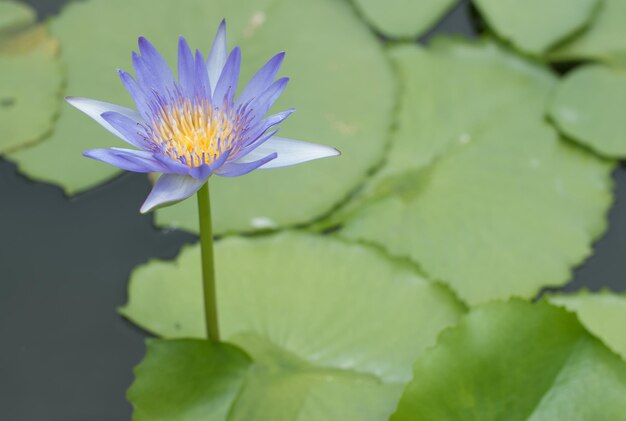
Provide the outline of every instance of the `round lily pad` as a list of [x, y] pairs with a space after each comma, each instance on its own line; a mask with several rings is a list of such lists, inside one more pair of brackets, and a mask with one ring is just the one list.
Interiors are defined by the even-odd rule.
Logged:
[[419, 357], [415, 363], [413, 379], [407, 388], [391, 421], [490, 420], [566, 420], [576, 421], [621, 419], [626, 411], [626, 364], [584, 329], [573, 314], [545, 303], [533, 304], [517, 301], [493, 303], [475, 309], [455, 327], [443, 333], [436, 346]]
[[[238, 345], [251, 355], [255, 365], [231, 412], [236, 420], [308, 420], [385, 419], [393, 409], [403, 384], [410, 379], [410, 366], [415, 357], [434, 342], [439, 332], [455, 322], [464, 309], [445, 287], [427, 281], [405, 262], [395, 262], [374, 249], [334, 239], [307, 234], [286, 232], [275, 236], [251, 238], [229, 238], [218, 242], [216, 248], [218, 305], [221, 334], [224, 339]], [[120, 312], [153, 333], [169, 338], [205, 336], [202, 312], [199, 249], [197, 245], [185, 248], [175, 262], [151, 262], [132, 273], [128, 303]]]
[[569, 294], [563, 294], [549, 295], [548, 300], [553, 304], [558, 305], [576, 313], [582, 324], [593, 334], [600, 339], [611, 349], [622, 356], [626, 361], [626, 336], [624, 332], [624, 320], [626, 320], [626, 295], [618, 294], [605, 290], [595, 293], [585, 291]]
[[36, 19], [36, 12], [29, 6], [20, 2], [8, 0], [0, 0], [0, 37], [7, 34], [21, 29], [34, 23]]
[[409, 257], [419, 264], [431, 278], [443, 281], [452, 287], [464, 301], [472, 305], [495, 299], [516, 296], [531, 298], [545, 285], [561, 285], [569, 280], [572, 268], [591, 253], [591, 243], [605, 230], [607, 210], [612, 201], [610, 172], [613, 164], [562, 141], [548, 124], [519, 113], [497, 116], [490, 123], [467, 132], [466, 140], [437, 160], [425, 170], [407, 173], [388, 188], [389, 194], [356, 211], [340, 232], [341, 236], [380, 244], [395, 255]]
[[135, 380], [128, 392], [128, 397], [134, 407], [133, 420], [138, 421], [168, 420], [177, 421], [222, 421], [227, 419], [228, 413], [247, 375], [250, 364], [249, 358], [240, 350], [227, 344], [213, 344], [209, 341], [186, 339], [187, 340], [148, 340], [146, 357], [135, 369]]
[[[596, 13], [588, 28], [550, 53], [549, 58], [558, 61], [568, 61], [588, 59], [612, 62], [626, 63], [626, 24], [626, 0], [602, 0]], [[568, 7], [561, 8], [562, 12], [567, 11]]]
[[[193, 0], [182, 2], [156, 2], [149, 0], [114, 0], [71, 3], [51, 25], [52, 32], [60, 41], [68, 75], [67, 94], [90, 97], [129, 106], [131, 101], [118, 78], [115, 68], [130, 68], [130, 56], [139, 35], [145, 36], [161, 50], [170, 64], [175, 64], [177, 37], [184, 34], [192, 45], [206, 51], [222, 16], [227, 18], [230, 47], [239, 44], [243, 52], [242, 80], [247, 81], [258, 68], [275, 53], [285, 50], [287, 54], [283, 72], [292, 79], [276, 109], [294, 107], [299, 110], [283, 125], [281, 136], [331, 145], [341, 150], [343, 154], [340, 158], [323, 160], [289, 168], [256, 172], [236, 179], [215, 177], [211, 179], [214, 208], [214, 223], [218, 233], [258, 229], [259, 225], [290, 225], [306, 222], [329, 211], [362, 181], [370, 168], [382, 159], [394, 100], [394, 82], [390, 68], [375, 37], [355, 15], [349, 5], [331, 0], [309, 2], [304, 0], [267, 2], [263, 0], [228, 2], [213, 0]], [[22, 170], [31, 177], [61, 184], [68, 193], [75, 193], [98, 184], [116, 174], [117, 169], [81, 157], [82, 150], [98, 147], [120, 146], [120, 141], [79, 112], [66, 105], [62, 111], [54, 134], [39, 146], [13, 155]], [[195, 205], [192, 201], [159, 213], [159, 223], [192, 229], [196, 226]]]
[[[0, 38], [0, 153], [6, 153], [34, 143], [51, 131], [61, 98], [62, 70], [58, 57], [58, 44], [48, 36], [44, 27], [34, 27], [9, 38]], [[0, 2], [0, 9], [4, 3]]]
[[550, 107], [549, 114], [556, 125], [566, 136], [573, 139], [607, 157], [620, 158], [626, 158], [626, 120], [623, 115], [626, 108], [626, 70], [596, 65], [591, 65], [578, 68], [567, 75], [556, 91]]
[[476, 5], [490, 26], [504, 39], [509, 41], [522, 50], [530, 53], [541, 54], [560, 41], [584, 27], [592, 18], [601, 0], [552, 0], [548, 2], [541, 0], [527, 0], [523, 2], [515, 0], [474, 0]]
[[436, 40], [428, 51], [414, 44], [392, 48], [389, 53], [396, 67], [402, 88], [396, 128], [393, 134], [391, 148], [384, 168], [377, 175], [377, 179], [425, 167], [437, 157], [444, 154], [451, 146], [468, 141], [469, 133], [498, 118], [500, 114], [517, 112], [542, 119], [546, 101], [556, 81], [555, 77], [541, 65], [520, 58], [488, 39], [473, 43], [451, 39], [443, 38]]
[[451, 7], [457, 3], [455, 0], [422, 0], [418, 1], [410, 0], [389, 0], [385, 1], [371, 0], [353, 0], [355, 5], [361, 12], [366, 20], [378, 31], [392, 38], [414, 38], [422, 34], [435, 24]]

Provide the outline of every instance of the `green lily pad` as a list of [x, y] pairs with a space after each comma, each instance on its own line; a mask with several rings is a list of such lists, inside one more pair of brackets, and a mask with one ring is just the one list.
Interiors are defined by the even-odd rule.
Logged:
[[249, 358], [242, 352], [236, 348], [227, 344], [213, 344], [209, 341], [188, 339], [178, 340], [150, 340], [147, 345], [147, 353], [145, 358], [135, 369], [135, 380], [128, 392], [128, 398], [134, 406], [133, 420], [138, 421], [144, 420], [209, 421], [225, 420], [247, 374], [250, 364]]
[[32, 24], [36, 21], [36, 13], [31, 7], [23, 3], [7, 0], [0, 0], [0, 36], [19, 30]]
[[552, 0], [548, 2], [540, 0], [529, 0], [522, 2], [514, 0], [475, 0], [474, 2], [491, 28], [503, 38], [524, 51], [535, 54], [543, 53], [560, 41], [566, 38], [582, 28], [590, 21], [601, 0]]
[[[222, 16], [227, 18], [230, 46], [241, 45], [243, 53], [242, 80], [247, 81], [258, 68], [274, 54], [282, 50], [288, 51], [283, 73], [291, 77], [291, 84], [276, 108], [296, 107], [299, 111], [285, 123], [280, 135], [336, 146], [344, 156], [283, 169], [261, 171], [236, 179], [215, 177], [212, 181], [215, 229], [218, 233], [259, 229], [259, 225], [293, 225], [309, 221], [329, 211], [362, 181], [370, 168], [382, 159], [394, 100], [394, 82], [390, 68], [375, 38], [357, 18], [349, 5], [331, 0], [316, 1], [294, 0], [226, 2], [215, 0], [192, 0], [184, 2], [168, 2], [112, 0], [71, 3], [50, 26], [63, 47], [62, 58], [67, 67], [68, 79], [67, 94], [90, 97], [129, 106], [130, 100], [115, 72], [116, 67], [130, 68], [130, 51], [136, 48], [136, 37], [143, 34], [162, 51], [170, 63], [175, 63], [177, 39], [180, 34], [185, 35], [191, 44], [207, 52], [213, 34]], [[121, 145], [120, 141], [79, 112], [66, 105], [62, 111], [54, 134], [39, 146], [12, 156], [23, 172], [34, 178], [61, 184], [69, 194], [91, 187], [115, 175], [117, 169], [81, 157], [81, 152], [89, 148]], [[159, 223], [191, 229], [196, 228], [195, 205], [192, 200], [187, 204], [159, 212]], [[149, 9], [150, 19], [144, 18]]]
[[554, 130], [546, 123], [515, 113], [507, 116], [500, 116], [491, 123], [468, 133], [467, 141], [440, 158], [426, 170], [410, 172], [396, 182], [393, 193], [361, 208], [352, 215], [340, 232], [344, 237], [381, 244], [394, 255], [409, 257], [420, 265], [430, 277], [447, 283], [463, 300], [472, 305], [491, 300], [515, 296], [531, 298], [545, 285], [561, 285], [569, 280], [572, 268], [591, 253], [591, 243], [606, 229], [606, 211], [612, 202], [610, 173], [613, 165], [560, 140]]
[[467, 142], [469, 133], [507, 113], [522, 113], [542, 119], [546, 101], [556, 81], [555, 77], [541, 65], [521, 59], [492, 41], [485, 39], [477, 43], [470, 43], [453, 39], [440, 38], [434, 41], [429, 51], [414, 45], [401, 46], [390, 50], [390, 55], [395, 65], [403, 88], [397, 118], [397, 123], [386, 165], [376, 178], [381, 179], [426, 167], [450, 148], [457, 144]]
[[392, 421], [465, 420], [563, 420], [574, 421], [622, 419], [626, 411], [626, 364], [584, 329], [573, 314], [545, 303], [534, 304], [514, 301], [507, 303], [492, 303], [473, 310], [457, 327], [448, 330], [440, 336], [437, 346], [424, 353], [415, 363], [413, 379], [406, 389]]
[[373, 0], [353, 0], [355, 5], [363, 15], [365, 19], [378, 31], [392, 38], [415, 38], [428, 30], [438, 21], [456, 4], [457, 0], [389, 0], [385, 1]]
[[[457, 145], [470, 141], [469, 134], [507, 114], [518, 113], [543, 121], [547, 101], [557, 81], [556, 77], [542, 64], [521, 58], [487, 37], [477, 42], [469, 42], [454, 38], [436, 38], [427, 50], [416, 45], [403, 45], [389, 49], [389, 54], [394, 64], [402, 89], [391, 146], [384, 166], [372, 177], [358, 196], [338, 211], [321, 221], [313, 228], [322, 229], [342, 223], [365, 202], [394, 193], [399, 187], [407, 172], [414, 173], [426, 168], [435, 160]], [[409, 191], [414, 183], [408, 180]]]
[[620, 158], [626, 157], [626, 120], [623, 115], [626, 108], [626, 70], [596, 65], [590, 65], [579, 68], [568, 74], [556, 91], [550, 107], [549, 115], [559, 129], [567, 136], [607, 157]]
[[626, 296], [623, 294], [616, 294], [609, 291], [603, 291], [596, 293], [591, 293], [587, 291], [581, 291], [573, 294], [565, 294], [549, 295], [548, 300], [553, 304], [558, 305], [576, 313], [582, 324], [593, 334], [604, 342], [610, 349], [619, 354], [626, 360], [626, 336], [624, 333], [624, 322], [626, 319]]
[[[568, 61], [589, 59], [610, 62], [626, 63], [626, 24], [626, 0], [603, 0], [588, 28], [550, 53], [549, 58], [558, 61]], [[560, 10], [564, 11], [569, 8], [566, 7]]]
[[61, 65], [58, 59], [58, 44], [48, 36], [44, 27], [34, 27], [22, 33], [0, 41], [0, 153], [6, 153], [35, 143], [52, 130], [61, 97], [61, 86], [63, 78]]
[[[464, 309], [445, 287], [425, 281], [407, 262], [395, 262], [371, 248], [313, 235], [286, 232], [275, 236], [246, 239], [230, 238], [217, 242], [216, 247], [218, 305], [222, 337], [238, 345], [252, 356], [255, 366], [245, 384], [232, 412], [236, 420], [317, 420], [384, 420], [392, 410], [404, 383], [410, 379], [410, 366], [415, 357], [434, 342], [439, 332], [456, 321]], [[184, 249], [175, 262], [154, 261], [136, 270], [132, 275], [129, 293], [129, 304], [120, 311], [140, 326], [164, 337], [204, 337], [198, 245]]]

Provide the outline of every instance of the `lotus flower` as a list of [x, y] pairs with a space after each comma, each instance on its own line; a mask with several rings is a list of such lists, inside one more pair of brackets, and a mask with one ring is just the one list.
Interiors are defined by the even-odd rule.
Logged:
[[108, 130], [137, 149], [109, 148], [87, 150], [83, 155], [129, 171], [162, 173], [141, 208], [142, 213], [183, 200], [198, 191], [212, 174], [228, 177], [240, 176], [257, 169], [268, 169], [292, 165], [311, 160], [338, 155], [338, 150], [327, 146], [277, 137], [278, 125], [295, 110], [290, 109], [264, 117], [287, 86], [288, 78], [275, 79], [284, 58], [284, 53], [275, 54], [256, 74], [236, 97], [242, 55], [238, 46], [227, 54], [226, 27], [222, 20], [207, 60], [197, 49], [194, 56], [183, 36], [178, 41], [178, 80], [173, 74], [168, 65], [156, 49], [143, 37], [139, 38], [139, 54], [133, 52], [132, 61], [136, 78], [123, 71], [119, 71], [120, 78], [134, 100], [137, 110], [91, 99], [75, 97], [65, 98], [69, 103], [94, 119]]

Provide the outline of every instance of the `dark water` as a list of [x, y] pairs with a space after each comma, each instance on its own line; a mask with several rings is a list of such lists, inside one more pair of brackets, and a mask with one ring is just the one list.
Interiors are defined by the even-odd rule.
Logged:
[[[130, 419], [131, 408], [123, 396], [132, 379], [132, 369], [143, 357], [145, 335], [118, 316], [113, 309], [125, 303], [127, 278], [133, 268], [153, 257], [173, 258], [183, 243], [194, 241], [194, 237], [180, 232], [161, 232], [152, 227], [152, 217], [138, 215], [138, 207], [150, 188], [144, 176], [126, 174], [103, 186], [68, 201], [57, 187], [29, 181], [19, 175], [11, 163], [0, 160], [0, 195], [3, 199], [0, 209], [0, 382], [0, 421], [110, 421]], [[610, 232], [595, 245], [595, 254], [575, 274], [575, 279], [563, 289], [575, 290], [580, 288], [626, 290], [626, 260], [623, 255], [626, 245], [626, 171], [622, 167], [616, 171], [617, 201], [610, 215]], [[426, 41], [435, 34], [450, 33], [472, 36], [474, 32], [468, 1], [463, 3], [420, 41]], [[63, 0], [28, 0], [37, 8], [42, 20], [58, 12]]]

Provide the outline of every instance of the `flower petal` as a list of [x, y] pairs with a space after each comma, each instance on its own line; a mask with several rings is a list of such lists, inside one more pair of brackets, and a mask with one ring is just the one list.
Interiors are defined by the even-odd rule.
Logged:
[[279, 79], [273, 83], [260, 95], [250, 102], [250, 106], [254, 111], [256, 118], [262, 119], [285, 89], [290, 79], [285, 77]]
[[237, 104], [242, 104], [248, 102], [253, 98], [262, 94], [273, 82], [277, 74], [284, 59], [285, 53], [281, 52], [272, 58], [255, 74], [237, 99]]
[[101, 117], [123, 136], [126, 141], [137, 148], [144, 150], [148, 148], [148, 141], [149, 137], [143, 124], [139, 123], [120, 113], [111, 111], [108, 111], [101, 114]]
[[149, 108], [146, 101], [146, 94], [141, 88], [132, 76], [126, 72], [122, 70], [118, 70], [118, 73], [122, 82], [127, 90], [131, 95], [140, 113], [144, 116], [149, 116]]
[[192, 52], [184, 37], [179, 37], [178, 54], [178, 77], [179, 83], [184, 95], [190, 97], [194, 95], [195, 64]]
[[220, 107], [225, 99], [230, 103], [232, 102], [237, 89], [241, 60], [241, 52], [239, 47], [235, 47], [228, 57], [213, 93], [213, 104]]
[[103, 148], [99, 149], [94, 149], [86, 151], [82, 155], [108, 164], [120, 168], [124, 170], [143, 173], [150, 172], [159, 172], [164, 170], [164, 166], [160, 162], [155, 159], [151, 153], [144, 151], [116, 148]]
[[214, 92], [227, 59], [226, 21], [222, 20], [217, 32], [211, 49], [207, 61], [207, 69], [212, 93]]
[[66, 101], [71, 105], [83, 112], [95, 120], [109, 131], [126, 142], [133, 143], [116, 129], [102, 117], [102, 114], [106, 112], [116, 112], [129, 118], [139, 124], [144, 124], [143, 120], [138, 112], [128, 108], [113, 104], [92, 99], [77, 97], [65, 97]]
[[149, 81], [150, 79], [156, 88], [168, 89], [173, 87], [175, 81], [173, 74], [168, 65], [156, 48], [144, 37], [139, 37], [138, 44], [142, 59], [150, 75]]
[[324, 145], [277, 137], [273, 137], [261, 144], [246, 155], [238, 159], [235, 163], [247, 163], [258, 159], [272, 153], [277, 153], [277, 158], [266, 163], [259, 169], [267, 169], [283, 167], [293, 165], [304, 162], [327, 157], [337, 156], [341, 154], [337, 149]]
[[170, 174], [164, 174], [158, 180], [141, 207], [140, 212], [145, 213], [159, 207], [170, 205], [185, 199], [197, 192], [207, 180], [198, 180], [188, 175]]
[[228, 177], [235, 177], [247, 174], [252, 171], [262, 166], [267, 164], [278, 157], [275, 152], [255, 161], [251, 161], [243, 162], [240, 160], [235, 161], [226, 163], [222, 167], [215, 171], [215, 173], [221, 176]]

